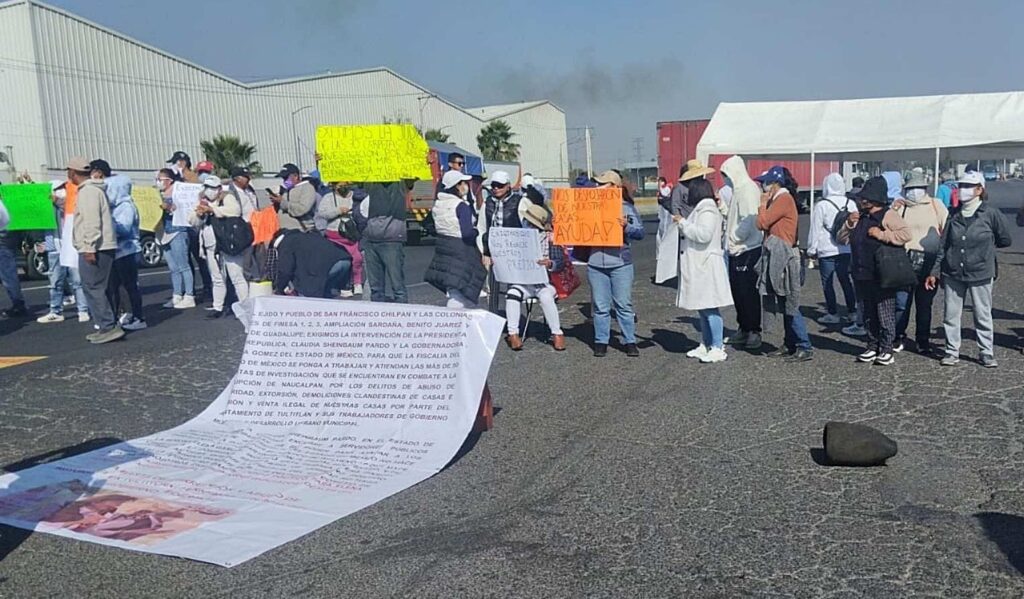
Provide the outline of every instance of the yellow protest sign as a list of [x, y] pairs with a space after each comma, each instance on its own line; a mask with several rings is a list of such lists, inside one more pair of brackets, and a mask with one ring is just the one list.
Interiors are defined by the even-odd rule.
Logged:
[[139, 212], [140, 220], [140, 229], [149, 232], [155, 231], [157, 226], [163, 217], [164, 213], [162, 209], [162, 199], [158, 190], [152, 187], [133, 186], [131, 197]]
[[552, 207], [554, 215], [553, 228], [555, 244], [569, 246], [610, 247], [619, 247], [623, 245], [623, 228], [619, 220], [622, 215], [622, 194], [619, 188], [558, 188], [553, 190]]
[[430, 180], [432, 175], [428, 162], [428, 145], [411, 124], [393, 125], [352, 125], [340, 126], [326, 125], [317, 127], [316, 140], [317, 152], [320, 156], [319, 167], [321, 178], [324, 182], [392, 182], [405, 179]]

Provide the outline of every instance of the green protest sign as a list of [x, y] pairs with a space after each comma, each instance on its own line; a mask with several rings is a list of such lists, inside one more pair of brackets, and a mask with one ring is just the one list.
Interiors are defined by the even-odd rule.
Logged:
[[47, 184], [5, 184], [0, 186], [0, 198], [9, 213], [11, 218], [8, 230], [15, 231], [38, 230], [55, 230], [57, 226], [54, 206], [51, 200], [51, 186]]

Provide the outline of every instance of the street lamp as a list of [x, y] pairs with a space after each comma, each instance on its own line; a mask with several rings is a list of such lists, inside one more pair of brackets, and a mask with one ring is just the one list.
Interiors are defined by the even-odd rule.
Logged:
[[295, 110], [291, 114], [291, 121], [297, 162], [300, 172], [302, 169], [302, 163], [300, 145], [300, 141], [297, 132], [295, 118], [297, 114], [305, 110], [313, 108], [313, 105], [307, 105]]

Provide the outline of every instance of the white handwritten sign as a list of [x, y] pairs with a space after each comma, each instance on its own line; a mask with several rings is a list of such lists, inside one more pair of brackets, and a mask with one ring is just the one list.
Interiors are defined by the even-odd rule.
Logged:
[[179, 226], [188, 227], [190, 224], [188, 219], [190, 214], [194, 213], [199, 201], [203, 188], [203, 184], [196, 184], [177, 182], [173, 186], [172, 201], [175, 209], [173, 214], [172, 223], [175, 226]]
[[488, 244], [493, 262], [493, 270], [496, 282], [510, 284], [544, 284], [550, 282], [546, 268], [537, 263], [542, 259], [540, 248], [540, 238], [541, 232], [533, 229], [515, 228], [491, 228], [488, 234]]

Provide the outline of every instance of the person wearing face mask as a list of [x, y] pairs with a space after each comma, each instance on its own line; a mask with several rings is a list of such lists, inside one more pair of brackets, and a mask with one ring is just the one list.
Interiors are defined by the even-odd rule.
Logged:
[[192, 170], [192, 162], [190, 156], [185, 152], [180, 150], [175, 152], [167, 162], [168, 167], [174, 174], [177, 179], [189, 183], [198, 183], [199, 179], [197, 173]]
[[765, 232], [760, 269], [759, 290], [770, 330], [771, 323], [780, 312], [783, 316], [784, 337], [783, 344], [769, 356], [783, 357], [792, 362], [804, 362], [812, 359], [812, 348], [800, 308], [801, 272], [801, 256], [797, 245], [798, 233], [798, 212], [791, 187], [795, 187], [795, 183], [782, 166], [775, 166], [755, 179], [762, 184], [763, 194], [761, 198], [756, 223], [758, 229]]
[[281, 228], [305, 232], [315, 230], [315, 218], [317, 199], [316, 185], [311, 179], [302, 177], [299, 168], [295, 165], [290, 163], [284, 165], [277, 175], [282, 181], [283, 192], [276, 194], [271, 194], [270, 198], [277, 210]]
[[919, 282], [908, 290], [898, 290], [897, 295], [897, 309], [896, 348], [903, 348], [912, 310], [916, 310], [916, 323], [915, 336], [917, 352], [923, 355], [932, 355], [933, 349], [930, 339], [932, 324], [932, 306], [937, 290], [925, 288], [925, 280], [931, 274], [937, 258], [943, 233], [949, 214], [942, 202], [929, 196], [927, 192], [928, 183], [923, 173], [915, 170], [906, 184], [902, 199], [893, 203], [893, 209], [899, 213], [907, 225], [911, 238], [906, 247]]
[[733, 197], [726, 215], [725, 239], [728, 256], [728, 271], [731, 293], [735, 303], [738, 331], [727, 340], [729, 344], [753, 351], [760, 349], [762, 345], [761, 332], [762, 328], [761, 297], [757, 287], [757, 266], [761, 258], [764, 235], [757, 227], [757, 217], [760, 204], [761, 190], [757, 183], [748, 174], [746, 165], [740, 156], [733, 156], [722, 163], [721, 172], [732, 183]]
[[940, 363], [945, 366], [956, 366], [959, 362], [961, 339], [961, 325], [964, 301], [968, 295], [971, 299], [981, 364], [988, 369], [998, 367], [994, 352], [994, 338], [992, 313], [993, 284], [998, 274], [996, 249], [1010, 247], [1012, 240], [1008, 224], [999, 209], [987, 205], [987, 195], [983, 173], [969, 171], [960, 179], [958, 186], [960, 209], [949, 218], [941, 242], [937, 259], [931, 274], [925, 282], [926, 289], [936, 289], [941, 275], [944, 300], [945, 356]]
[[473, 224], [473, 211], [468, 201], [471, 176], [450, 169], [441, 179], [445, 190], [438, 194], [432, 211], [437, 232], [437, 239], [434, 256], [423, 279], [446, 295], [448, 308], [475, 309], [487, 275], [476, 240], [478, 232]]
[[216, 226], [225, 219], [243, 217], [243, 206], [236, 196], [223, 190], [220, 179], [211, 175], [206, 178], [203, 183], [204, 188], [200, 203], [189, 219], [193, 226], [199, 229], [200, 251], [208, 266], [212, 280], [212, 309], [207, 316], [208, 319], [217, 319], [225, 315], [225, 302], [227, 294], [226, 278], [230, 280], [239, 302], [248, 299], [248, 285], [244, 272], [251, 248], [234, 256], [217, 249]]
[[162, 307], [177, 309], [189, 309], [196, 307], [193, 272], [189, 265], [189, 236], [188, 232], [191, 227], [173, 225], [174, 206], [172, 199], [176, 176], [172, 169], [163, 169], [158, 172], [155, 183], [163, 201], [162, 206], [164, 213], [162, 224], [164, 230], [160, 240], [170, 273], [173, 292], [172, 298]]
[[346, 250], [352, 257], [352, 290], [341, 290], [340, 295], [345, 298], [363, 294], [363, 257], [359, 246], [360, 232], [353, 213], [354, 201], [354, 192], [346, 183], [337, 183], [330, 186], [319, 202], [317, 216], [325, 222], [324, 234], [327, 239]]
[[91, 319], [88, 308], [88, 302], [82, 289], [78, 269], [62, 265], [60, 259], [62, 246], [65, 241], [62, 239], [61, 226], [65, 220], [66, 203], [69, 183], [65, 181], [51, 181], [51, 196], [56, 212], [57, 231], [46, 231], [41, 249], [46, 252], [49, 268], [49, 309], [47, 314], [38, 318], [36, 322], [44, 324], [62, 322], [66, 319], [63, 315], [66, 285], [70, 283], [78, 313], [79, 322], [89, 322]]

